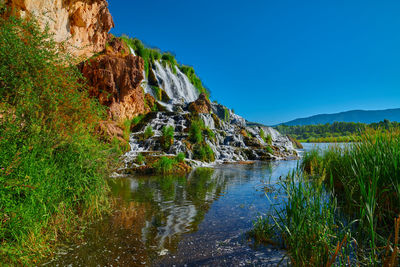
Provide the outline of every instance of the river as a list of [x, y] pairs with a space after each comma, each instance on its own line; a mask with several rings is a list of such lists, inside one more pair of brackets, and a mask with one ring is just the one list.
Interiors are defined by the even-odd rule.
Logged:
[[[186, 176], [173, 176], [132, 177], [113, 179], [109, 181], [113, 194], [117, 200], [117, 210], [111, 215], [91, 225], [85, 234], [83, 243], [65, 248], [59, 251], [56, 258], [46, 263], [47, 266], [205, 266], [272, 266], [286, 262], [284, 251], [271, 246], [254, 246], [253, 242], [245, 236], [252, 227], [253, 221], [261, 214], [271, 208], [271, 201], [265, 197], [265, 190], [276, 190], [276, 184], [280, 176], [285, 176], [298, 165], [297, 159], [288, 161], [262, 162], [247, 165], [233, 164], [219, 165], [212, 169], [199, 169]], [[274, 200], [277, 205], [284, 196], [278, 194]], [[306, 150], [312, 148], [315, 144], [304, 144]], [[325, 148], [327, 144], [318, 144], [320, 148]]]

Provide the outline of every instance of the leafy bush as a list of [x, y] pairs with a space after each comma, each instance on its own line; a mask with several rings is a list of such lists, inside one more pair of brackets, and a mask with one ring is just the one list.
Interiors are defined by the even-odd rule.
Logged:
[[146, 127], [144, 133], [144, 138], [147, 139], [153, 136], [154, 134], [154, 132], [151, 125], [150, 125]]
[[2, 243], [0, 247], [0, 257], [4, 265], [30, 265], [39, 258], [49, 253], [50, 248], [59, 237], [68, 238], [75, 227], [84, 225], [85, 220], [96, 216], [108, 207], [106, 199], [107, 186], [104, 179], [109, 163], [109, 146], [100, 143], [94, 134], [97, 123], [104, 119], [105, 110], [90, 98], [84, 85], [78, 82], [84, 79], [74, 65], [70, 56], [62, 52], [49, 34], [40, 30], [34, 19], [26, 21], [13, 17], [5, 19], [0, 15], [0, 239]]
[[164, 126], [162, 132], [161, 140], [160, 140], [162, 148], [165, 150], [169, 150], [174, 141], [174, 127], [172, 126]]

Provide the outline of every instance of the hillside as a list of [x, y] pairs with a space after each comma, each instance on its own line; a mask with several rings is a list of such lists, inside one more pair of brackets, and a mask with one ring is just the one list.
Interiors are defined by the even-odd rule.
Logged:
[[400, 108], [396, 109], [376, 110], [355, 110], [337, 113], [331, 114], [321, 114], [308, 117], [304, 118], [300, 118], [280, 124], [281, 125], [286, 125], [290, 126], [299, 125], [304, 125], [323, 124], [337, 122], [344, 122], [367, 123], [372, 123], [382, 121], [386, 119], [390, 121], [400, 121]]

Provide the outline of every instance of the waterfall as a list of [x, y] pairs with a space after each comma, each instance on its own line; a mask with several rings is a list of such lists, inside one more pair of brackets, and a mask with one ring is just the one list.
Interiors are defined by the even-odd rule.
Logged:
[[183, 73], [175, 65], [176, 73], [175, 75], [169, 66], [164, 67], [159, 61], [154, 61], [155, 69], [153, 69], [160, 86], [159, 87], [165, 90], [165, 91], [171, 99], [173, 103], [188, 103], [197, 100], [199, 94], [196, 88], [192, 85], [187, 76]]

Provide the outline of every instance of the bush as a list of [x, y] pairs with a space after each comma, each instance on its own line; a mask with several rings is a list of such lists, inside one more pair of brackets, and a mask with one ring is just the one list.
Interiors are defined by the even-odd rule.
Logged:
[[160, 140], [162, 148], [165, 150], [169, 150], [174, 141], [174, 127], [172, 126], [164, 126], [162, 132], [161, 140]]
[[94, 134], [97, 123], [104, 119], [105, 112], [96, 101], [90, 99], [84, 85], [78, 82], [84, 78], [74, 65], [71, 57], [59, 50], [59, 46], [47, 32], [41, 32], [33, 18], [27, 21], [12, 17], [5, 19], [0, 16], [0, 241], [0, 257], [4, 265], [30, 265], [41, 257], [46, 255], [56, 240], [61, 237], [67, 239], [76, 227], [84, 225], [85, 220], [97, 216], [108, 207], [106, 194], [108, 190], [104, 179], [108, 170], [110, 147], [100, 143]]
[[154, 130], [153, 132], [152, 125], [151, 127], [150, 125], [146, 127], [144, 133], [144, 138], [147, 139], [148, 139], [154, 135]]
[[177, 162], [182, 163], [180, 162], [184, 162], [185, 156], [185, 154], [181, 152], [177, 154], [175, 158]]
[[156, 172], [158, 173], [165, 174], [170, 173], [172, 169], [176, 162], [174, 159], [169, 158], [165, 156], [164, 156], [154, 163], [153, 167], [154, 167]]

